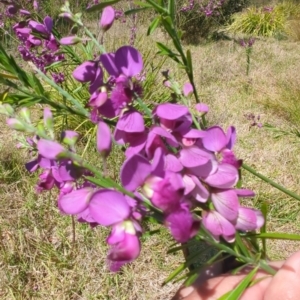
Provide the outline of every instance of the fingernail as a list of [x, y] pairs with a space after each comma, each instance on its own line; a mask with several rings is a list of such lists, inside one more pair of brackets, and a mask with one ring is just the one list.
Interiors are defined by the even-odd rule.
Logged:
[[188, 287], [187, 287], [181, 290], [180, 292], [180, 296], [184, 298], [185, 297], [189, 296], [194, 290], [194, 287], [190, 286]]

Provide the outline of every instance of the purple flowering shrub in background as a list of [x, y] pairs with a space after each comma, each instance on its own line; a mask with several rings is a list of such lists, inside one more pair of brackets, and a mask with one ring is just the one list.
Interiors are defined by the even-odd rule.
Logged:
[[[270, 273], [274, 272], [263, 259], [257, 260], [258, 246], [254, 238], [256, 230], [263, 228], [265, 219], [262, 211], [241, 205], [240, 199], [244, 197], [254, 197], [254, 191], [241, 187], [241, 175], [242, 160], [236, 157], [233, 149], [237, 139], [235, 127], [231, 126], [225, 130], [219, 126], [207, 126], [206, 116], [210, 108], [199, 100], [193, 79], [192, 60], [189, 50], [185, 54], [177, 37], [174, 22], [170, 30], [170, 20], [175, 22], [173, 12], [168, 12], [170, 19], [161, 19], [162, 25], [173, 33], [171, 37], [179, 54], [175, 54], [163, 44], [158, 44], [160, 51], [185, 68], [189, 81], [181, 87], [167, 71], [163, 72], [164, 84], [172, 93], [172, 102], [149, 105], [144, 97], [143, 89], [144, 63], [141, 53], [131, 45], [124, 45], [112, 52], [107, 53], [104, 47], [83, 24], [79, 14], [73, 14], [67, 2], [62, 9], [62, 17], [69, 19], [86, 33], [82, 36], [74, 35], [59, 38], [53, 29], [53, 21], [48, 15], [40, 22], [29, 17], [13, 26], [20, 45], [19, 50], [23, 60], [32, 62], [36, 74], [23, 73], [12, 58], [0, 47], [1, 67], [9, 76], [0, 77], [1, 82], [16, 89], [12, 79], [18, 79], [27, 88], [18, 88], [18, 100], [32, 94], [32, 102], [37, 99], [47, 105], [43, 111], [43, 121], [37, 124], [32, 122], [29, 108], [16, 109], [18, 103], [0, 105], [0, 113], [7, 115], [7, 125], [11, 128], [26, 134], [26, 140], [18, 146], [29, 149], [32, 158], [26, 164], [26, 170], [39, 173], [36, 189], [36, 193], [58, 189], [57, 207], [62, 214], [76, 217], [79, 222], [88, 223], [92, 227], [103, 226], [112, 228], [106, 242], [110, 247], [107, 257], [108, 265], [111, 271], [118, 271], [123, 265], [136, 259], [141, 253], [142, 222], [151, 218], [167, 227], [176, 242], [184, 244], [195, 238], [220, 247], [220, 251], [235, 256], [243, 264], [258, 265]], [[54, 114], [60, 109], [72, 114], [79, 115], [96, 128], [96, 147], [103, 164], [102, 171], [85, 161], [78, 149], [79, 134], [75, 130], [67, 129], [57, 133]], [[119, 171], [119, 183], [106, 176], [105, 163], [117, 144], [125, 150], [125, 159]], [[103, 34], [112, 27], [117, 13], [112, 6], [95, 2], [88, 10], [103, 10], [99, 22]], [[70, 77], [80, 86], [86, 89], [87, 101], [81, 101], [61, 87], [65, 77]], [[50, 95], [43, 90], [42, 82], [46, 82], [68, 101], [67, 105], [53, 102]], [[97, 50], [92, 53], [86, 50], [83, 61], [77, 56], [70, 46], [86, 46], [88, 42], [93, 42]], [[63, 62], [73, 67], [57, 73], [50, 73], [52, 66]], [[22, 9], [11, 1], [3, 1], [13, 12]], [[156, 8], [158, 13], [167, 14], [166, 8]], [[194, 95], [196, 103], [191, 102]], [[170, 1], [171, 8], [175, 1]], [[15, 94], [11, 99], [17, 99]]]

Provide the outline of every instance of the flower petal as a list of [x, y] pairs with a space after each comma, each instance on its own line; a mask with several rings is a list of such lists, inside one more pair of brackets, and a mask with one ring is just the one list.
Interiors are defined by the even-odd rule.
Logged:
[[189, 113], [188, 109], [186, 106], [177, 104], [168, 103], [164, 103], [159, 105], [158, 105], [155, 110], [156, 115], [161, 118], [169, 120], [176, 120], [185, 115]]
[[143, 68], [143, 64], [142, 57], [138, 50], [130, 46], [123, 46], [116, 51], [115, 56], [115, 63], [119, 71], [125, 75], [129, 77], [133, 77], [141, 72]]
[[70, 193], [64, 195], [59, 198], [58, 203], [59, 207], [64, 213], [72, 215], [81, 213], [82, 212], [88, 207], [90, 199], [93, 194], [94, 189], [90, 188], [81, 188], [83, 189], [74, 190]]
[[221, 215], [218, 212], [214, 211], [208, 212], [204, 211], [202, 217], [202, 223], [207, 230], [212, 234], [215, 239], [219, 241], [219, 236], [221, 236], [222, 235], [227, 242], [233, 242], [235, 239], [235, 232], [236, 232], [235, 228], [232, 223], [231, 223], [227, 220]]
[[227, 164], [222, 164], [218, 166], [218, 170], [214, 173], [208, 176], [204, 181], [208, 184], [213, 187], [220, 188], [225, 188], [223, 189], [231, 188], [237, 183], [239, 178], [238, 171], [236, 168], [231, 165]]
[[97, 67], [97, 63], [93, 61], [85, 61], [74, 70], [72, 74], [75, 79], [80, 82], [87, 82], [94, 81], [98, 69]]
[[262, 213], [258, 210], [253, 209], [244, 207], [240, 207], [238, 211], [238, 217], [235, 228], [242, 231], [252, 231], [258, 229], [263, 226], [264, 222], [264, 218]]
[[213, 157], [211, 153], [196, 146], [190, 146], [192, 147], [183, 148], [180, 152], [180, 154], [179, 159], [183, 166], [189, 168], [191, 168], [203, 165], [209, 162]]
[[54, 141], [42, 139], [40, 139], [37, 143], [37, 147], [39, 154], [43, 156], [45, 158], [52, 159], [56, 159], [59, 155], [64, 153], [66, 150], [63, 146], [58, 143]]
[[143, 116], [139, 113], [139, 112], [131, 110], [133, 111], [126, 112], [122, 117], [120, 117], [116, 127], [117, 127], [118, 130], [121, 130], [127, 132], [143, 132], [145, 129]]
[[212, 192], [211, 197], [213, 203], [216, 210], [224, 217], [229, 221], [233, 221], [237, 219], [239, 206], [239, 201], [237, 195], [234, 190], [216, 190]]
[[95, 221], [101, 225], [106, 226], [110, 226], [114, 224], [118, 223], [124, 220], [129, 217], [130, 213], [130, 208], [124, 196], [120, 193], [116, 191], [103, 189], [96, 192], [91, 198], [89, 207], [91, 216]]
[[198, 230], [200, 226], [200, 221], [194, 219], [192, 215], [188, 210], [181, 209], [174, 212], [173, 212], [166, 217], [165, 222], [175, 240], [180, 243], [184, 243], [196, 235]]
[[225, 147], [227, 143], [227, 139], [225, 134], [222, 128], [218, 126], [213, 126], [206, 130], [206, 134], [204, 138], [202, 140], [203, 146], [208, 150], [215, 152], [219, 152]]
[[144, 183], [145, 179], [148, 177], [151, 172], [151, 165], [148, 161], [147, 159], [140, 155], [134, 155], [130, 157], [123, 163], [123, 165], [121, 169], [121, 181], [124, 188], [130, 191], [133, 191]]
[[115, 63], [115, 54], [113, 53], [105, 53], [100, 56], [100, 60], [102, 64], [106, 70], [109, 74], [111, 76], [116, 77], [120, 74], [118, 69]]

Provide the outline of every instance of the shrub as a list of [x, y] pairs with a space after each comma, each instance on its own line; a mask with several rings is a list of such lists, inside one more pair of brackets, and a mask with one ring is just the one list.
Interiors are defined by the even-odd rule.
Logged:
[[299, 15], [300, 6], [291, 2], [284, 2], [272, 7], [259, 7], [261, 8], [252, 7], [248, 8], [245, 12], [233, 15], [231, 24], [227, 26], [227, 30], [236, 33], [242, 33], [257, 36], [265, 36], [269, 37], [278, 34], [286, 33], [286, 24], [289, 18], [291, 18], [296, 15]]
[[232, 14], [240, 11], [248, 4], [249, 0], [225, 0], [216, 1], [212, 0], [192, 1], [187, 1], [181, 0], [177, 2], [177, 25], [179, 29], [183, 31], [183, 38], [189, 42], [192, 41], [196, 41], [200, 38], [206, 38], [212, 34], [219, 26], [225, 24], [230, 18]]

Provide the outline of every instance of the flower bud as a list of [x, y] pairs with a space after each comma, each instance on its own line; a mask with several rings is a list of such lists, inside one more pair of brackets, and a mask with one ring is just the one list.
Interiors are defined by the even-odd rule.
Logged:
[[18, 11], [18, 9], [16, 5], [9, 5], [7, 8], [7, 13], [10, 15], [15, 15]]
[[59, 42], [61, 43], [59, 44], [66, 45], [74, 45], [80, 42], [82, 42], [82, 39], [76, 36], [70, 36], [62, 38]]
[[36, 0], [34, 0], [33, 3], [33, 7], [35, 11], [38, 11], [39, 9], [39, 2]]
[[24, 122], [31, 123], [30, 115], [30, 111], [27, 107], [23, 107], [20, 111], [20, 113], [19, 113], [21, 117], [26, 121]]
[[97, 134], [97, 149], [101, 155], [106, 158], [109, 154], [111, 150], [112, 145], [112, 141], [110, 129], [109, 127], [104, 121], [100, 120], [98, 123]]
[[45, 129], [46, 127], [49, 131], [53, 131], [54, 130], [53, 117], [51, 110], [47, 107], [44, 110], [44, 123]]
[[14, 110], [12, 106], [9, 104], [2, 104], [4, 105], [0, 105], [0, 114], [3, 114], [7, 116], [12, 116], [14, 114]]
[[79, 134], [77, 132], [69, 130], [65, 130], [67, 131], [62, 132], [62, 139], [63, 143], [69, 146], [73, 147], [76, 143], [79, 137]]
[[115, 17], [115, 11], [112, 6], [108, 6], [104, 8], [102, 14], [100, 21], [100, 25], [102, 29], [104, 32], [108, 30], [113, 24]]
[[193, 92], [193, 87], [191, 83], [185, 83], [183, 87], [183, 93], [185, 97], [186, 97], [190, 96]]
[[12, 129], [14, 129], [18, 131], [24, 131], [22, 132], [26, 131], [26, 127], [24, 123], [21, 121], [15, 118], [8, 118], [6, 122], [8, 126]]

